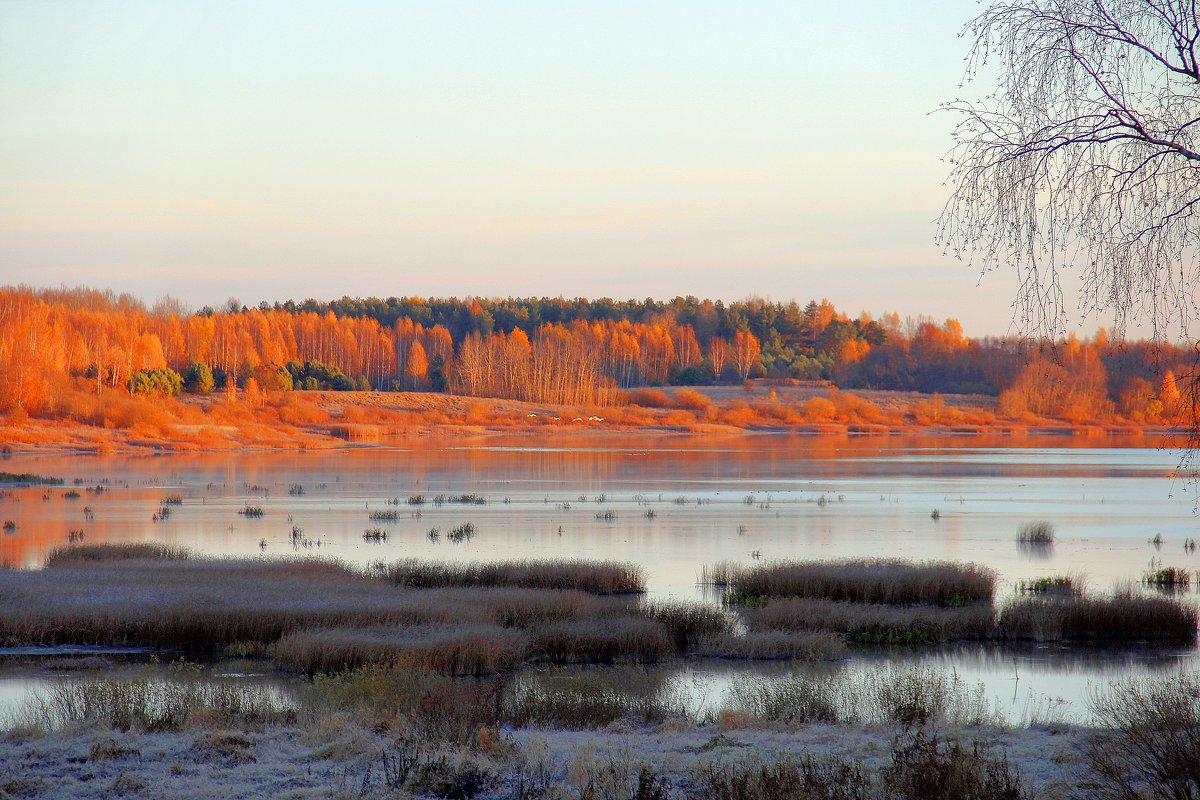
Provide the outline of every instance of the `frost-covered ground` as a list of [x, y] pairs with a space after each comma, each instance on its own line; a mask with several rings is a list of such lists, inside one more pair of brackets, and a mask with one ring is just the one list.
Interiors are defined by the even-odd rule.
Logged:
[[[313, 723], [232, 730], [200, 725], [184, 732], [130, 733], [91, 727], [0, 735], [0, 798], [103, 798], [125, 796], [164, 798], [290, 798], [450, 796], [459, 789], [481, 798], [580, 798], [589, 784], [595, 800], [631, 798], [641, 766], [666, 776], [674, 794], [697, 797], [695, 778], [704, 765], [769, 761], [780, 755], [836, 757], [858, 761], [869, 774], [888, 766], [899, 729], [817, 724], [786, 729], [669, 725], [639, 728], [618, 726], [602, 731], [521, 730], [480, 737], [467, 748], [437, 748], [418, 739], [364, 729], [345, 715], [334, 715]], [[972, 729], [937, 732], [946, 741], [979, 742], [989, 757], [1007, 756], [1010, 765], [1018, 768], [1022, 784], [1040, 798], [1072, 797], [1087, 771], [1080, 754], [1087, 731], [1078, 727], [1014, 729]]]

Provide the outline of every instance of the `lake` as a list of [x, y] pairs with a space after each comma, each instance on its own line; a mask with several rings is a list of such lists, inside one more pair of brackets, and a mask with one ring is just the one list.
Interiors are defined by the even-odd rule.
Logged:
[[[204, 554], [288, 558], [298, 554], [340, 558], [358, 564], [409, 557], [455, 560], [575, 558], [628, 560], [644, 567], [650, 596], [718, 601], [697, 579], [704, 566], [719, 561], [892, 557], [980, 562], [999, 571], [1001, 600], [1019, 580], [1054, 574], [1085, 575], [1092, 592], [1107, 592], [1116, 581], [1136, 580], [1153, 565], [1198, 569], [1200, 556], [1185, 550], [1183, 541], [1197, 535], [1196, 486], [1177, 475], [1181, 455], [1167, 440], [1149, 437], [865, 436], [611, 434], [584, 436], [409, 437], [392, 446], [335, 451], [136, 455], [13, 455], [0, 462], [0, 471], [60, 476], [65, 486], [6, 489], [0, 501], [0, 520], [13, 520], [16, 530], [0, 533], [0, 562], [37, 569], [50, 549], [80, 538], [87, 543], [149, 541], [183, 545]], [[1013, 715], [1035, 695], [1081, 707], [1088, 683], [1101, 685], [1115, 676], [1147, 674], [1195, 666], [1194, 650], [965, 646], [885, 654], [888, 658], [952, 669], [968, 680], [982, 680]], [[744, 669], [775, 670], [781, 668], [704, 662], [679, 673], [716, 687]], [[1031, 550], [1016, 543], [1017, 528], [1035, 519], [1051, 522], [1058, 538], [1052, 548]], [[0, 679], [0, 697], [14, 697], [39, 681], [25, 668]], [[846, 668], [857, 669], [886, 657], [864, 653]], [[166, 498], [178, 499], [165, 518], [157, 518]], [[467, 538], [449, 535], [467, 522], [474, 528]], [[244, 515], [247, 506], [261, 508], [261, 518]]]

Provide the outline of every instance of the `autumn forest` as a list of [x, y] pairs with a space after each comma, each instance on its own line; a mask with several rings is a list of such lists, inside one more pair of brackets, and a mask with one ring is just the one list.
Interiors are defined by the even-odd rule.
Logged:
[[[1000, 420], [1056, 420], [1069, 424], [1180, 425], [1192, 419], [1186, 377], [1193, 371], [1190, 351], [1168, 345], [1110, 340], [1102, 329], [1090, 338], [1050, 342], [1018, 337], [968, 339], [958, 321], [846, 315], [826, 301], [776, 303], [754, 298], [728, 304], [682, 296], [666, 302], [533, 298], [493, 299], [377, 298], [275, 303], [248, 308], [232, 300], [221, 308], [192, 312], [170, 298], [149, 307], [130, 296], [88, 289], [37, 290], [21, 287], [0, 289], [0, 411], [12, 422], [36, 417], [108, 428], [207, 420], [217, 402], [258, 408], [268, 423], [316, 421], [296, 390], [438, 393], [582, 408], [671, 407], [683, 413], [656, 422], [681, 425], [706, 421], [737, 425], [888, 421], [857, 399], [855, 415], [846, 413], [849, 393], [887, 390], [991, 398], [972, 415], [914, 421], [988, 425]], [[818, 386], [829, 395], [786, 407], [743, 409], [709, 403], [702, 387], [749, 384]], [[666, 394], [670, 385], [695, 388]]]

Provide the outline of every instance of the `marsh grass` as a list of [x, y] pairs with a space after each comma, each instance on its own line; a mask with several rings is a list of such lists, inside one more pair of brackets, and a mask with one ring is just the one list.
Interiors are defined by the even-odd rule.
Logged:
[[996, 632], [999, 638], [1045, 641], [1068, 640], [1108, 641], [1160, 641], [1195, 642], [1197, 638], [1197, 625], [1200, 615], [1194, 605], [1173, 598], [1129, 595], [1107, 597], [1027, 596], [1013, 598], [1000, 610]]
[[777, 562], [745, 568], [730, 574], [718, 564], [712, 570], [717, 576], [728, 574], [731, 602], [741, 602], [784, 597], [802, 597], [851, 602], [896, 605], [931, 604], [941, 606], [958, 606], [991, 600], [995, 590], [996, 572], [978, 564], [934, 561], [919, 563], [894, 559], [857, 559], [841, 561]]
[[528, 637], [521, 631], [490, 625], [439, 624], [435, 625], [380, 626], [361, 628], [338, 628], [296, 631], [281, 638], [273, 647], [274, 658], [280, 666], [312, 672], [334, 672], [374, 665], [402, 665], [457, 676], [489, 675], [510, 670], [527, 657]]
[[22, 724], [52, 731], [68, 725], [92, 723], [119, 730], [159, 731], [184, 729], [193, 724], [232, 724], [247, 725], [294, 722], [297, 714], [295, 706], [271, 688], [180, 674], [164, 680], [100, 678], [75, 682], [63, 681], [37, 691], [15, 715]]
[[76, 544], [52, 549], [45, 560], [45, 567], [55, 568], [92, 562], [123, 561], [131, 560], [146, 561], [185, 561], [194, 557], [188, 548], [157, 543], [145, 542], [141, 543], [114, 543], [94, 545]]
[[644, 571], [636, 565], [612, 561], [556, 560], [541, 561], [529, 560], [487, 563], [474, 562], [460, 563], [405, 559], [376, 567], [379, 575], [397, 586], [413, 588], [462, 587], [517, 587], [547, 589], [576, 590], [597, 594], [641, 593], [645, 591]]
[[379, 729], [405, 730], [434, 744], [442, 742], [468, 743], [476, 741], [481, 726], [495, 726], [503, 715], [504, 680], [491, 679], [454, 679], [433, 671], [406, 666], [377, 665], [326, 676], [318, 675], [303, 696], [304, 715], [315, 721], [336, 713], [349, 713], [365, 725]]
[[1055, 534], [1053, 526], [1050, 522], [1042, 520], [1025, 522], [1018, 528], [1016, 539], [1019, 543], [1039, 545], [1052, 545], [1055, 540]]
[[1044, 576], [1020, 581], [1015, 588], [1021, 594], [1032, 594], [1070, 596], [1078, 597], [1084, 595], [1085, 580], [1079, 577], [1068, 575], [1056, 575], [1052, 576]]
[[857, 674], [845, 671], [832, 673], [800, 671], [781, 678], [743, 677], [734, 681], [729, 692], [727, 709], [747, 713], [762, 720], [792, 724], [819, 722], [920, 725], [932, 723], [960, 726], [975, 726], [998, 723], [998, 716], [991, 707], [982, 684], [968, 684], [956, 674], [928, 668], [885, 665]]
[[720, 588], [732, 587], [746, 568], [736, 562], [725, 560], [709, 565], [702, 565], [698, 580], [698, 584]]
[[686, 653], [700, 641], [730, 635], [735, 631], [736, 621], [733, 615], [721, 609], [695, 603], [673, 602], [660, 602], [643, 603], [638, 610], [640, 614], [665, 626], [677, 652], [681, 654]]
[[557, 663], [652, 663], [665, 660], [675, 655], [675, 647], [667, 628], [661, 623], [651, 619], [628, 616], [551, 623], [531, 631], [531, 650], [534, 657]]
[[719, 658], [755, 660], [834, 661], [847, 657], [849, 651], [844, 637], [834, 632], [813, 630], [803, 631], [774, 630], [750, 632], [742, 635], [727, 634], [714, 636], [699, 641], [694, 649], [696, 655]]
[[861, 764], [839, 757], [806, 755], [801, 757], [780, 756], [768, 761], [710, 761], [701, 765], [694, 780], [683, 796], [689, 800], [791, 800], [796, 797], [805, 800], [872, 800], [876, 797], [870, 777]]
[[173, 560], [113, 559], [110, 551], [102, 561], [55, 560], [51, 568], [39, 571], [7, 571], [0, 575], [0, 628], [13, 641], [31, 644], [147, 645], [195, 650], [218, 649], [233, 643], [270, 643], [291, 632], [307, 628], [443, 622], [488, 622], [487, 597], [449, 590], [434, 592], [400, 592], [339, 562], [305, 559], [282, 561], [252, 560]]
[[744, 611], [747, 626], [756, 631], [781, 631], [819, 630], [842, 632], [854, 644], [926, 644], [964, 639], [988, 639], [994, 624], [994, 609], [989, 602], [951, 608], [928, 606], [898, 606], [830, 601], [821, 599], [789, 598], [769, 601], [762, 607]]
[[605, 671], [532, 673], [521, 676], [511, 683], [504, 699], [503, 716], [505, 722], [519, 727], [538, 726], [586, 729], [606, 727], [621, 719], [634, 724], [657, 724], [671, 719], [686, 720], [688, 715], [685, 699], [665, 691], [661, 681], [631, 667]]

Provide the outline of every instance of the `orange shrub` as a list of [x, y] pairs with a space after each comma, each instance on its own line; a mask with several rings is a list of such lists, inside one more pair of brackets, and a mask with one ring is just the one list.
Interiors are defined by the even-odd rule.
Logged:
[[635, 389], [624, 392], [624, 404], [629, 405], [635, 405], [650, 408], [664, 408], [673, 406], [672, 400], [662, 390], [654, 389]]
[[683, 388], [674, 391], [674, 404], [677, 408], [689, 410], [704, 410], [711, 406], [714, 402], [709, 397], [691, 388]]

